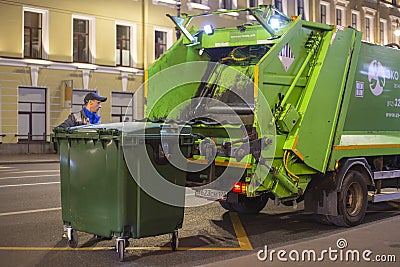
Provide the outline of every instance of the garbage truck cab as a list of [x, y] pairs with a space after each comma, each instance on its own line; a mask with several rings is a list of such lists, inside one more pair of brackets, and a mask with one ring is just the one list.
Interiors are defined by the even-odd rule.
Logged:
[[[181, 38], [146, 71], [144, 94], [146, 101], [146, 116], [151, 120], [173, 121], [191, 125], [196, 140], [193, 155], [187, 162], [194, 167], [187, 173], [187, 182], [195, 189], [198, 196], [218, 200], [225, 209], [245, 213], [256, 213], [263, 209], [269, 199], [282, 204], [295, 206], [304, 199], [306, 211], [317, 213], [325, 222], [343, 226], [357, 225], [364, 219], [368, 201], [377, 202], [400, 199], [398, 181], [400, 174], [400, 49], [362, 42], [362, 33], [350, 27], [326, 25], [288, 17], [270, 6], [261, 6], [256, 8], [250, 8], [176, 17], [168, 15], [181, 33]], [[221, 27], [207, 24], [206, 17], [241, 11], [255, 20], [233, 27]], [[201, 21], [196, 25], [190, 25], [196, 19]]]

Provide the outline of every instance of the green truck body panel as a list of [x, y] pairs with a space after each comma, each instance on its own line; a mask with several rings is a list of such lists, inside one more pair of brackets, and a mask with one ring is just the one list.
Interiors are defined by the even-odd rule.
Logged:
[[[185, 37], [180, 40], [149, 68], [147, 80], [147, 116], [151, 119], [186, 119], [182, 111], [188, 112], [190, 104], [176, 112], [172, 112], [176, 106], [195, 97], [201, 83], [187, 83], [165, 94], [164, 87], [172, 87], [177, 77], [160, 79], [155, 79], [159, 74], [183, 62], [216, 62], [234, 69], [255, 83], [254, 87], [241, 84], [243, 94], [252, 96], [254, 118], [249, 125], [256, 129], [259, 138], [263, 137], [260, 129], [276, 126], [276, 134], [273, 138], [276, 149], [270, 165], [278, 172], [273, 173], [267, 170], [248, 175], [262, 184], [258, 186], [250, 186], [248, 195], [256, 194], [257, 191], [269, 191], [279, 198], [294, 198], [303, 192], [313, 175], [334, 171], [336, 163], [347, 158], [378, 156], [400, 155], [400, 50], [361, 42], [362, 33], [350, 27], [331, 26], [322, 24], [284, 18], [280, 28], [275, 31], [263, 26], [263, 22], [258, 19], [260, 25], [215, 29], [209, 36], [202, 30], [195, 33], [192, 41]], [[192, 128], [194, 133], [199, 132], [207, 137], [224, 138], [212, 127], [204, 125]], [[206, 70], [198, 69], [195, 74], [188, 70], [181, 72], [178, 80], [198, 80], [204, 75]], [[227, 70], [216, 70], [205, 83], [216, 83], [227, 79]], [[260, 119], [263, 112], [261, 97], [265, 97], [272, 115], [264, 119]], [[256, 9], [265, 14], [267, 23], [270, 15], [267, 9]], [[231, 78], [231, 83], [240, 84], [236, 76]], [[236, 162], [235, 157], [226, 157], [227, 161]], [[216, 87], [215, 92], [227, 90]], [[286, 163], [285, 154], [290, 155]], [[224, 81], [228, 86], [230, 81]]]

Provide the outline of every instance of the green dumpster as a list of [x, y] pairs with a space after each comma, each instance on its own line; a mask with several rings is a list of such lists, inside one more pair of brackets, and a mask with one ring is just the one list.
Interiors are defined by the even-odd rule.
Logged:
[[[62, 218], [67, 234], [69, 245], [73, 247], [77, 245], [77, 230], [108, 238], [117, 237], [116, 247], [121, 260], [123, 260], [128, 238], [138, 238], [170, 233], [172, 250], [176, 250], [178, 244], [177, 230], [182, 227], [184, 212], [186, 173], [184, 169], [170, 163], [169, 158], [180, 154], [184, 158], [183, 163], [190, 156], [193, 140], [190, 126], [184, 126], [143, 122], [133, 122], [129, 123], [115, 123], [75, 127], [67, 129], [54, 129], [54, 141], [58, 143], [60, 158], [61, 197], [62, 211]], [[155, 189], [161, 184], [163, 188], [161, 194]], [[172, 194], [174, 201], [168, 201]]]

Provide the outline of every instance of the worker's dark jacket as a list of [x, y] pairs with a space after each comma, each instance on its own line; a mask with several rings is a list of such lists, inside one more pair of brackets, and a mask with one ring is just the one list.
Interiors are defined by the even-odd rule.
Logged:
[[90, 124], [90, 122], [85, 113], [83, 109], [80, 111], [75, 113], [71, 113], [65, 121], [57, 127], [60, 127], [65, 128], [83, 125]]

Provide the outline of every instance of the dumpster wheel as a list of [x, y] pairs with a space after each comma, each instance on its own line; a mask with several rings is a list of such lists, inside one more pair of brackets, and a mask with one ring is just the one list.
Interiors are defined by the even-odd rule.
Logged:
[[170, 233], [170, 242], [172, 250], [175, 251], [178, 249], [179, 238], [178, 237], [178, 230], [174, 230], [174, 232]]
[[69, 227], [68, 229], [68, 233], [67, 235], [68, 241], [67, 243], [68, 247], [72, 248], [76, 248], [78, 244], [78, 236], [77, 231]]
[[123, 262], [125, 258], [125, 249], [128, 245], [129, 247], [129, 243], [126, 239], [122, 238], [117, 238], [116, 242], [116, 246], [118, 257], [120, 262]]

